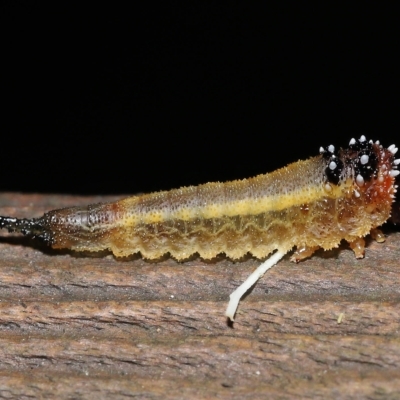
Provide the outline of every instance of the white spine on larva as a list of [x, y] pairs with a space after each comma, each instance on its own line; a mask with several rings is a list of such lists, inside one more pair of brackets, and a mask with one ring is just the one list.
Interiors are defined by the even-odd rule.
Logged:
[[364, 179], [361, 174], [358, 174], [356, 178], [356, 182], [359, 187], [360, 185], [360, 187], [364, 185]]
[[388, 149], [394, 156], [397, 153], [398, 149], [394, 144], [393, 144], [389, 146]]
[[361, 164], [365, 165], [366, 164], [369, 162], [369, 156], [364, 154], [364, 155], [361, 156], [360, 160]]

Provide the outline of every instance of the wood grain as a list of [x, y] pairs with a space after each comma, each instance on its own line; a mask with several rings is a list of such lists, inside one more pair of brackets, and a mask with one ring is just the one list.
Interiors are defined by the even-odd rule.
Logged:
[[[251, 256], [236, 264], [221, 256], [210, 262], [195, 258], [183, 264], [167, 257], [157, 262], [148, 262], [137, 256], [119, 260], [107, 254], [93, 256], [51, 250], [28, 239], [1, 232], [0, 243], [0, 398], [83, 398], [88, 399], [169, 398], [254, 398], [285, 399], [300, 398], [327, 399], [356, 398], [395, 399], [400, 398], [400, 264], [400, 233], [386, 227], [387, 241], [381, 245], [370, 240], [364, 260], [357, 260], [347, 247], [327, 252], [318, 252], [310, 259], [295, 265], [286, 257], [263, 278], [240, 304], [235, 323], [229, 326], [224, 315], [229, 295], [260, 263]], [[116, 198], [27, 195], [5, 193], [0, 195], [0, 215], [27, 217], [39, 216], [50, 209], [109, 200]]]

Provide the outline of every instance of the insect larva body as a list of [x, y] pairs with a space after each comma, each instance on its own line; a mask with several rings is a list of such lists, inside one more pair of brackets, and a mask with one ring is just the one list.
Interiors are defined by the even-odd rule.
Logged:
[[[325, 190], [322, 184], [321, 169], [324, 163], [321, 156], [308, 161], [296, 163], [274, 173], [243, 180], [224, 183], [210, 183], [196, 187], [189, 187], [165, 192], [133, 197], [114, 203], [51, 212], [46, 216], [53, 235], [53, 247], [67, 247], [79, 251], [111, 249], [116, 256], [126, 256], [139, 251], [144, 257], [153, 259], [168, 253], [180, 261], [197, 252], [202, 258], [212, 258], [222, 252], [234, 260], [249, 252], [262, 259], [277, 248], [288, 252], [300, 239], [294, 232], [303, 232], [309, 219], [303, 205], [308, 203], [311, 208], [320, 208], [319, 199]], [[300, 227], [293, 231], [293, 222]]]
[[398, 160], [394, 160], [395, 147], [384, 148], [378, 143], [367, 142], [364, 136], [357, 141], [352, 139], [348, 148], [335, 153], [333, 145], [320, 149], [320, 155], [304, 161], [299, 161], [277, 171], [252, 178], [224, 183], [213, 183], [132, 197], [116, 202], [50, 211], [40, 218], [31, 220], [0, 217], [0, 226], [42, 239], [56, 248], [68, 248], [78, 251], [90, 251], [111, 250], [116, 256], [121, 257], [140, 252], [144, 258], [155, 259], [167, 253], [180, 261], [195, 253], [208, 260], [223, 252], [232, 259], [237, 259], [249, 252], [258, 258], [264, 258], [275, 250], [282, 256], [296, 246], [298, 250], [292, 258], [297, 261], [311, 255], [317, 248], [330, 249], [338, 246], [342, 239], [348, 241], [358, 257], [363, 255], [363, 237], [382, 224], [389, 218], [395, 190], [394, 182]]

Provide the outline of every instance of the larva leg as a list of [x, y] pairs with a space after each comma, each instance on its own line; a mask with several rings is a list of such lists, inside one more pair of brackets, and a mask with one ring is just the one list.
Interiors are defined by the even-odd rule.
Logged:
[[313, 247], [305, 246], [300, 246], [302, 247], [297, 247], [297, 248], [293, 255], [291, 256], [290, 261], [298, 263], [300, 261], [311, 256], [315, 251], [319, 249], [319, 246], [311, 246]]
[[357, 259], [358, 258], [363, 258], [365, 253], [365, 240], [362, 238], [358, 238], [351, 242], [349, 243], [350, 247], [353, 251]]
[[284, 252], [277, 251], [256, 269], [236, 290], [230, 294], [230, 300], [225, 315], [232, 321], [234, 321], [234, 317], [240, 300], [243, 295], [263, 276], [265, 272], [276, 264], [286, 253]]
[[370, 234], [373, 239], [379, 243], [381, 243], [385, 241], [385, 236], [381, 230], [377, 228], [371, 230]]

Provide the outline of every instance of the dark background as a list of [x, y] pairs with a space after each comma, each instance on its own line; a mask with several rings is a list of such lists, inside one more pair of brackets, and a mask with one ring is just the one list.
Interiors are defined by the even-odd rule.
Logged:
[[5, 0], [0, 7], [1, 45], [0, 191], [45, 192], [87, 194], [137, 193], [220, 180], [242, 178], [273, 170], [293, 161], [315, 155], [321, 145], [346, 146], [350, 138], [363, 134], [386, 145], [400, 144], [399, 91], [399, 19], [395, 9], [340, 8], [283, 6], [279, 9], [246, 4], [182, 2], [151, 3], [128, 8], [88, 6], [70, 2], [53, 6]]

